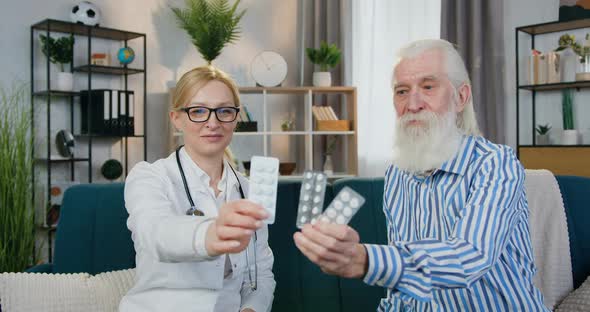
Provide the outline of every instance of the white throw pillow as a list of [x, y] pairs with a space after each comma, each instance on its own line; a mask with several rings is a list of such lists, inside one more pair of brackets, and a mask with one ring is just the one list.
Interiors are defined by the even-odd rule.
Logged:
[[104, 273], [93, 276], [86, 273], [68, 274], [24, 273], [0, 273], [0, 304], [4, 312], [55, 311], [117, 311], [119, 302], [134, 282], [135, 269], [124, 270]]
[[590, 312], [590, 276], [581, 286], [571, 293], [561, 302], [555, 312]]

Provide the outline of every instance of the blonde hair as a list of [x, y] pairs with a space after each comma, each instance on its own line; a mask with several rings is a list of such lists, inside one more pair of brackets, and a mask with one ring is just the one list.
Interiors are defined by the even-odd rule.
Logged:
[[[404, 59], [413, 58], [428, 51], [437, 50], [442, 51], [445, 58], [445, 65], [446, 75], [455, 89], [455, 94], [464, 83], [471, 89], [471, 83], [467, 69], [459, 53], [451, 43], [445, 40], [439, 39], [426, 39], [412, 42], [399, 50], [397, 55], [398, 59], [394, 68]], [[457, 125], [462, 132], [467, 135], [479, 136], [481, 135], [475, 114], [472, 95], [471, 95], [462, 112], [457, 115]], [[395, 75], [392, 75], [392, 86], [395, 86]], [[456, 93], [454, 99], [458, 101], [458, 96]]]
[[239, 91], [237, 86], [230, 76], [214, 66], [209, 65], [195, 68], [187, 72], [181, 77], [176, 86], [173, 96], [171, 111], [176, 111], [182, 109], [198, 92], [202, 88], [211, 81], [215, 80], [224, 83], [230, 90], [233, 96], [234, 104], [238, 108], [240, 105]]

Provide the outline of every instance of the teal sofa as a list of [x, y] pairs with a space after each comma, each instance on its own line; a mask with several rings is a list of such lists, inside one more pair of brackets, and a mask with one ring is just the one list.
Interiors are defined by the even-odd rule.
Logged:
[[[135, 254], [130, 232], [126, 226], [127, 213], [124, 207], [123, 192], [124, 184], [91, 184], [74, 186], [67, 190], [64, 196], [59, 224], [56, 235], [54, 262], [33, 267], [28, 272], [66, 273], [85, 272], [96, 274], [101, 272], [131, 268], [135, 266]], [[270, 226], [269, 242], [275, 255], [274, 274], [277, 283], [272, 311], [373, 311], [386, 292], [383, 288], [368, 286], [357, 280], [344, 279], [324, 274], [298, 251], [291, 237], [296, 230], [295, 223], [300, 184], [298, 181], [281, 181], [279, 185], [276, 223]], [[587, 203], [590, 192], [590, 178], [559, 176], [557, 178], [564, 200], [569, 230], [574, 284], [576, 288], [590, 275], [590, 225], [590, 208]], [[336, 180], [326, 191], [326, 206], [344, 185], [351, 187], [368, 199], [365, 205], [352, 220], [350, 225], [358, 231], [363, 242], [386, 244], [386, 227], [382, 208], [383, 178], [368, 179], [362, 178]]]

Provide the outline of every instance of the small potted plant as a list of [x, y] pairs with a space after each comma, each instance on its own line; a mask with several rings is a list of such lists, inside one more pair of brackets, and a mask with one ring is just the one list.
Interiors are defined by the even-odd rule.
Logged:
[[75, 40], [73, 36], [67, 36], [56, 39], [44, 35], [40, 35], [42, 46], [42, 50], [45, 56], [49, 58], [50, 62], [54, 64], [59, 64], [60, 68], [60, 72], [57, 75], [56, 84], [50, 88], [62, 91], [73, 91], [73, 74], [65, 71], [65, 64], [71, 63], [73, 58], [73, 47]]
[[284, 131], [293, 131], [294, 129], [294, 123], [295, 121], [293, 116], [291, 115], [293, 114], [289, 114], [283, 121], [281, 124], [281, 130]]
[[220, 55], [222, 49], [229, 43], [233, 43], [239, 39], [240, 31], [238, 25], [246, 10], [239, 12], [236, 11], [241, 0], [236, 0], [232, 6], [229, 5], [228, 0], [211, 1], [205, 0], [186, 0], [186, 9], [170, 7], [177, 19], [178, 23], [181, 28], [186, 30], [196, 48], [205, 60], [210, 65], [214, 59]]
[[306, 53], [309, 59], [312, 63], [320, 66], [320, 72], [313, 72], [313, 85], [316, 86], [321, 87], [332, 86], [331, 74], [328, 70], [335, 67], [340, 62], [341, 56], [341, 51], [337, 48], [335, 44], [328, 44], [324, 41], [322, 41], [319, 49], [307, 48]]
[[538, 125], [536, 128], [537, 135], [537, 139], [536, 141], [537, 145], [548, 145], [550, 144], [549, 133], [548, 133], [552, 127], [548, 124], [544, 125]]

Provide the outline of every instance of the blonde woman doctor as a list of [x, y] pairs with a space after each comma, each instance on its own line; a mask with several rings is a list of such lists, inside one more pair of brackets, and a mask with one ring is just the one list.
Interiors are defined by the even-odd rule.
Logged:
[[136, 282], [120, 302], [120, 311], [213, 311], [228, 312], [239, 311], [258, 312], [269, 311], [272, 304], [275, 281], [272, 273], [273, 255], [267, 243], [268, 230], [262, 221], [269, 216], [262, 207], [243, 198], [248, 191], [248, 181], [233, 169], [223, 157], [225, 148], [230, 144], [239, 110], [239, 93], [234, 83], [225, 73], [211, 66], [194, 68], [182, 76], [175, 91], [170, 117], [175, 127], [183, 132], [185, 145], [167, 157], [151, 164], [144, 162], [137, 164], [128, 175], [125, 186], [125, 204], [129, 213], [128, 226], [131, 231], [136, 253]]

